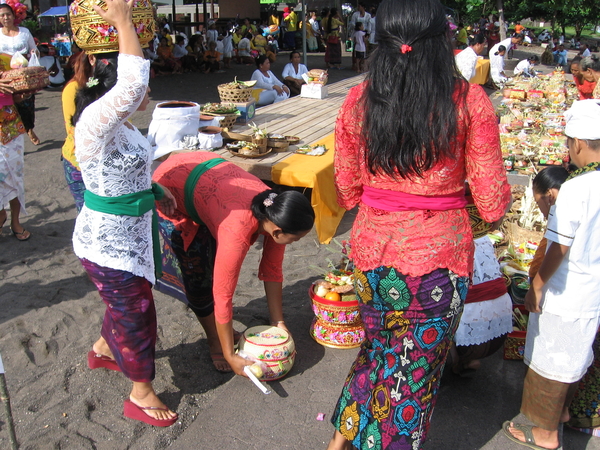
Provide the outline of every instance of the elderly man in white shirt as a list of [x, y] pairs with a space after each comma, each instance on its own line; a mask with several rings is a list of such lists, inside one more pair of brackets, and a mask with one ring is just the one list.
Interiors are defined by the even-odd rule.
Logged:
[[468, 81], [476, 75], [476, 66], [479, 56], [484, 49], [486, 40], [484, 34], [478, 34], [472, 37], [469, 37], [469, 46], [465, 49], [455, 56], [456, 64], [463, 77]]

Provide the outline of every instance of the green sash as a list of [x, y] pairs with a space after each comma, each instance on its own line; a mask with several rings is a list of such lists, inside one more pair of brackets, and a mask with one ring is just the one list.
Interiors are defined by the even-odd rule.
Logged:
[[139, 217], [153, 209], [152, 227], [153, 255], [156, 279], [162, 277], [162, 262], [158, 228], [158, 218], [155, 206], [155, 200], [161, 200], [164, 196], [164, 190], [157, 183], [152, 183], [152, 188], [144, 191], [124, 195], [116, 197], [106, 197], [97, 195], [87, 190], [84, 193], [84, 198], [85, 204], [88, 209], [107, 214]]
[[199, 164], [193, 169], [186, 180], [184, 188], [184, 200], [185, 208], [189, 217], [197, 224], [201, 224], [202, 222], [194, 206], [194, 190], [200, 178], [205, 172], [221, 163], [226, 162], [226, 160], [222, 158], [214, 158]]

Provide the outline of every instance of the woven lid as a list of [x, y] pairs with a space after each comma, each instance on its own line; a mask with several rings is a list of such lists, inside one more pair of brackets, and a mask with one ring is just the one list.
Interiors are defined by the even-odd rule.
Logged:
[[[97, 5], [105, 9], [105, 2], [101, 0], [75, 0], [69, 7], [70, 21], [74, 40], [78, 46], [89, 54], [113, 52], [118, 51], [118, 37], [116, 29], [103, 20], [93, 9], [93, 5]], [[133, 22], [141, 45], [146, 48], [149, 42], [153, 39], [155, 31], [155, 23], [152, 5], [150, 0], [135, 0], [133, 10]]]

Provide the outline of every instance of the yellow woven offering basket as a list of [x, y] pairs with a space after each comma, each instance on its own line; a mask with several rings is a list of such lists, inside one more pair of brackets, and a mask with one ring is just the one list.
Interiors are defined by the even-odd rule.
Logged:
[[[93, 9], [93, 5], [97, 5], [106, 10], [106, 3], [102, 0], [75, 0], [69, 7], [70, 22], [74, 39], [77, 45], [89, 54], [105, 53], [118, 51], [118, 35], [116, 29], [103, 20]], [[153, 38], [155, 31], [155, 23], [152, 5], [150, 0], [135, 0], [133, 10], [133, 23], [141, 45], [145, 48]]]
[[239, 86], [235, 88], [229, 87], [228, 84], [222, 84], [218, 86], [218, 92], [222, 103], [244, 103], [248, 102], [252, 94], [253, 87], [247, 87]]

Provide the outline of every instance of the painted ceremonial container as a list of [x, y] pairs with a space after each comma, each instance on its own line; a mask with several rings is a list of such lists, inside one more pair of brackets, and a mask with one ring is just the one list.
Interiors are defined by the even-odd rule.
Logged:
[[266, 325], [247, 328], [239, 342], [239, 350], [251, 355], [261, 362], [263, 367], [263, 376], [259, 378], [264, 381], [270, 381], [282, 378], [290, 371], [294, 363], [296, 354], [294, 341], [289, 333], [280, 328]]
[[327, 347], [340, 348], [355, 348], [361, 345], [365, 338], [365, 333], [358, 306], [358, 301], [354, 294], [354, 299], [343, 301], [334, 301], [318, 296], [315, 292], [315, 283], [309, 287], [309, 295], [311, 299], [313, 312], [316, 316], [311, 325], [310, 330], [311, 337], [317, 342]]
[[[106, 10], [106, 3], [102, 0], [75, 0], [69, 7], [69, 13], [73, 37], [77, 45], [89, 54], [105, 53], [118, 51], [118, 39], [117, 30], [102, 19], [93, 9], [93, 5], [97, 5]], [[152, 5], [150, 0], [135, 0], [133, 10], [133, 22], [141, 45], [146, 48], [149, 42], [153, 39], [155, 31], [155, 23]]]

